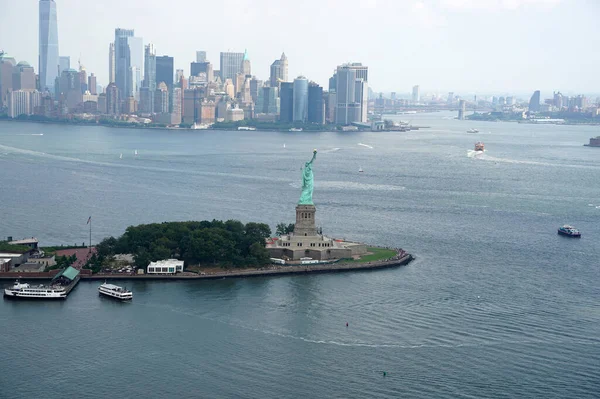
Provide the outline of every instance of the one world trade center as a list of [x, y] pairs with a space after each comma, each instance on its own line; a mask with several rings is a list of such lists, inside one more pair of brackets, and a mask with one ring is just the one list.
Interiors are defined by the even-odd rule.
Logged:
[[57, 26], [57, 15], [56, 4], [54, 0], [40, 0], [39, 5], [39, 72], [40, 90], [50, 89], [50, 93], [54, 93], [55, 80], [58, 75], [59, 61], [58, 35]]

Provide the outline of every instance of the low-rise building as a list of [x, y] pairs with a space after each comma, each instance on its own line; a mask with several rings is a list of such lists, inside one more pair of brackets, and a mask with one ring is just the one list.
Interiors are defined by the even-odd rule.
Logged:
[[0, 272], [7, 272], [10, 270], [11, 262], [11, 258], [0, 258]]
[[28, 259], [28, 263], [35, 263], [45, 267], [50, 267], [56, 265], [55, 256], [50, 256], [50, 257], [30, 258]]
[[10, 259], [10, 263], [12, 267], [15, 267], [27, 262], [28, 259], [30, 255], [30, 252], [21, 253], [17, 253], [1, 252], [0, 255], [0, 259]]
[[176, 259], [170, 259], [166, 260], [163, 260], [150, 263], [147, 268], [147, 274], [174, 274], [179, 272], [183, 272], [184, 266], [184, 262]]
[[32, 249], [36, 249], [38, 248], [38, 244], [39, 242], [37, 238], [32, 237], [30, 238], [25, 238], [18, 240], [9, 240], [8, 244], [13, 245], [27, 246], [28, 247]]

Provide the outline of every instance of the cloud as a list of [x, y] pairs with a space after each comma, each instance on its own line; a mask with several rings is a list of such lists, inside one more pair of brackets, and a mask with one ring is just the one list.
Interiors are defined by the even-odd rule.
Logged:
[[449, 9], [468, 10], [484, 10], [493, 11], [505, 9], [511, 10], [518, 9], [518, 8], [531, 6], [543, 8], [551, 8], [559, 4], [563, 0], [440, 0], [442, 6]]

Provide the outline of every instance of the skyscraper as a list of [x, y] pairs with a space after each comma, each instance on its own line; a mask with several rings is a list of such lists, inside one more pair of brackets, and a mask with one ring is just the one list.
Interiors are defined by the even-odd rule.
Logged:
[[357, 122], [367, 123], [368, 119], [368, 90], [369, 92], [368, 84], [365, 80], [361, 78], [357, 78], [355, 82], [355, 103], [360, 104], [359, 113], [359, 118]]
[[39, 5], [39, 64], [40, 86], [42, 91], [48, 88], [52, 92], [58, 74], [59, 62], [59, 53], [56, 3], [52, 0], [40, 0]]
[[308, 115], [308, 80], [303, 76], [299, 76], [294, 80], [293, 85], [293, 121], [306, 122]]
[[34, 70], [35, 69], [26, 62], [23, 61], [18, 63], [16, 67], [13, 69], [12, 84], [12, 90], [15, 91], [17, 90], [32, 91], [36, 89], [36, 80]]
[[324, 108], [323, 88], [314, 82], [310, 82], [308, 89], [308, 122], [313, 123], [324, 124]]
[[119, 98], [123, 100], [128, 96], [129, 91], [127, 82], [130, 71], [131, 64], [130, 55], [129, 43], [128, 39], [134, 36], [134, 30], [116, 28], [115, 31], [115, 40], [114, 44], [115, 50], [115, 83], [119, 90]]
[[243, 72], [242, 67], [242, 62], [244, 58], [244, 53], [226, 52], [220, 52], [220, 69], [221, 77], [222, 81], [229, 79], [235, 80], [237, 74]]
[[258, 79], [255, 78], [257, 77], [253, 77], [250, 81], [250, 94], [253, 102], [256, 103], [258, 99], [259, 94], [263, 86], [263, 81]]
[[293, 82], [281, 82], [280, 95], [280, 122], [292, 122], [293, 118], [293, 98], [294, 100], [293, 91]]
[[336, 124], [347, 125], [353, 122], [357, 122], [360, 120], [361, 104], [356, 102], [356, 70], [351, 68], [347, 65], [343, 65], [338, 67], [336, 74], [336, 91], [337, 95], [336, 114]]
[[256, 113], [267, 114], [279, 114], [279, 101], [278, 88], [276, 87], [266, 86], [259, 89], [259, 94], [257, 100]]
[[59, 65], [58, 75], [59, 77], [62, 72], [62, 71], [70, 68], [70, 57], [68, 56], [60, 56], [59, 59]]
[[280, 82], [285, 82], [288, 78], [288, 63], [287, 58], [283, 52], [280, 59], [275, 61], [271, 64], [270, 71], [270, 85], [273, 87], [278, 87]]
[[12, 91], [13, 79], [13, 73], [16, 63], [15, 59], [7, 54], [0, 50], [0, 108], [7, 106], [9, 93]]
[[144, 71], [144, 80], [142, 86], [149, 89], [152, 94], [156, 88], [156, 52], [154, 47], [151, 43], [145, 46]]
[[207, 57], [206, 51], [196, 51], [196, 62], [200, 63], [205, 62], [207, 61], [206, 57]]
[[115, 83], [111, 82], [106, 88], [106, 105], [107, 109], [106, 113], [110, 115], [116, 115], [120, 114], [120, 110], [119, 103], [120, 105], [119, 94], [119, 90]]
[[168, 88], [164, 81], [161, 81], [158, 85], [155, 91], [154, 110], [155, 113], [169, 113], [169, 95]]
[[174, 77], [174, 58], [169, 56], [160, 56], [156, 58], [156, 79], [157, 87], [163, 81], [166, 85], [167, 89], [171, 94], [173, 89]]
[[212, 64], [209, 62], [192, 62], [190, 65], [190, 76], [203, 77], [205, 82], [211, 82], [214, 80]]
[[134, 97], [139, 101], [139, 90], [142, 85], [144, 61], [144, 49], [142, 37], [128, 37], [127, 40], [129, 48], [129, 66], [131, 73], [128, 77], [128, 85], [127, 83], [128, 96]]
[[412, 90], [412, 100], [413, 104], [418, 104], [420, 101], [420, 89], [419, 85], [415, 85]]
[[109, 83], [111, 83], [115, 82], [116, 78], [116, 64], [115, 57], [116, 59], [115, 50], [115, 45], [114, 43], [110, 43], [109, 48]]
[[540, 91], [538, 90], [536, 91], [535, 91], [530, 99], [529, 106], [529, 111], [532, 112], [539, 112], [540, 110]]
[[251, 64], [250, 60], [248, 56], [247, 50], [245, 50], [242, 62], [242, 73], [245, 77], [247, 76], [251, 76]]

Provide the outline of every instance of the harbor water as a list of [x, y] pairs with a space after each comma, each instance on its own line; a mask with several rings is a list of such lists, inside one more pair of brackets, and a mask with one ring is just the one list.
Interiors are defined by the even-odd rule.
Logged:
[[[88, 216], [93, 220], [92, 242], [121, 233], [129, 225], [176, 220], [235, 219], [270, 223], [293, 222], [301, 184], [301, 166], [318, 150], [314, 166], [316, 219], [326, 235], [387, 246], [401, 247], [418, 257], [406, 267], [378, 271], [202, 281], [139, 281], [118, 283], [134, 291], [131, 304], [98, 296], [99, 282], [81, 281], [64, 302], [0, 301], [0, 353], [4, 366], [0, 375], [0, 398], [133, 397], [156, 398], [398, 398], [594, 398], [600, 390], [600, 149], [582, 146], [598, 134], [598, 127], [456, 121], [449, 112], [393, 117], [431, 128], [408, 132], [243, 132], [152, 130], [0, 122], [0, 237], [38, 237], [42, 245], [83, 243], [89, 241]], [[571, 223], [583, 233], [579, 240], [557, 235], [557, 227]], [[485, 142], [485, 153], [473, 152], [476, 141]]]

